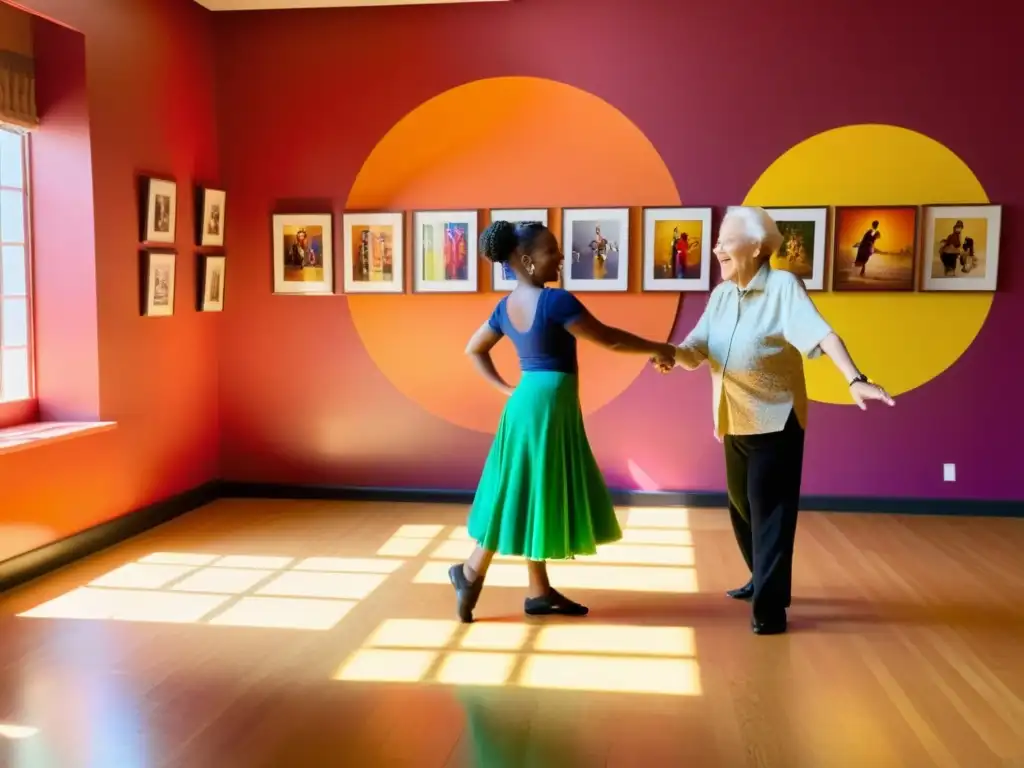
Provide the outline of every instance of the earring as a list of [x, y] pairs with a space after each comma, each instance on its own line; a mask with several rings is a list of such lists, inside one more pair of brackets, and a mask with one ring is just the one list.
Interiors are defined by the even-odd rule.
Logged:
[[527, 267], [528, 274], [532, 276], [535, 272], [535, 265], [531, 263]]

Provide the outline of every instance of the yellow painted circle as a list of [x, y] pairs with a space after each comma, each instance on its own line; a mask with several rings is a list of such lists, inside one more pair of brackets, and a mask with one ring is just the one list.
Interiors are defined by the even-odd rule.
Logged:
[[[883, 125], [853, 125], [818, 134], [788, 150], [763, 173], [745, 197], [744, 204], [760, 206], [871, 205], [989, 202], [983, 187], [969, 167], [949, 149], [925, 135], [899, 127]], [[817, 292], [812, 295], [820, 311], [846, 343], [860, 369], [896, 396], [929, 382], [953, 364], [967, 350], [983, 326], [993, 300], [993, 294], [925, 293], [886, 293], [864, 294]], [[809, 398], [822, 403], [851, 404], [847, 384], [827, 358], [808, 362], [806, 370]]]

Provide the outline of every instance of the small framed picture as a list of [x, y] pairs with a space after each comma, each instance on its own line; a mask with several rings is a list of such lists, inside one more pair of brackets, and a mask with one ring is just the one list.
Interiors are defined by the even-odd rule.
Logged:
[[783, 237], [783, 242], [778, 252], [771, 256], [771, 268], [792, 272], [803, 280], [807, 291], [825, 291], [825, 274], [827, 258], [827, 245], [828, 207], [777, 207], [764, 209], [776, 223]]
[[273, 216], [273, 255], [274, 293], [297, 295], [330, 295], [334, 294], [332, 216], [328, 214], [281, 214]]
[[149, 243], [174, 243], [176, 230], [177, 192], [176, 182], [168, 180], [150, 178], [146, 180], [147, 189], [146, 196], [146, 216], [143, 241]]
[[882, 292], [913, 291], [915, 287], [915, 272], [918, 230], [918, 208], [914, 206], [857, 206], [859, 207], [835, 207], [832, 285], [833, 291]]
[[202, 278], [200, 282], [201, 298], [199, 304], [200, 312], [222, 312], [224, 305], [225, 279], [226, 257], [219, 256], [202, 256]]
[[200, 228], [197, 244], [202, 247], [222, 247], [224, 243], [226, 191], [208, 188], [199, 188], [200, 214], [197, 219]]
[[[491, 209], [490, 214], [490, 221], [507, 221], [516, 225], [535, 222], [548, 226], [548, 210], [540, 208], [535, 209]], [[506, 292], [514, 289], [517, 283], [517, 279], [510, 265], [495, 263], [492, 267], [492, 286], [494, 290]]]
[[628, 289], [629, 257], [629, 208], [608, 208], [604, 209], [565, 209], [563, 217], [563, 246], [566, 250], [568, 265], [563, 270], [563, 286], [571, 291], [604, 291], [623, 292]]
[[712, 208], [645, 208], [643, 212], [644, 240], [643, 275], [643, 291], [706, 291], [710, 289], [711, 232]]
[[144, 285], [142, 301], [142, 315], [149, 317], [162, 317], [174, 315], [176, 253], [167, 251], [144, 251], [143, 256], [143, 271]]
[[414, 233], [414, 261], [413, 292], [476, 292], [478, 287], [477, 242], [477, 211], [422, 211], [414, 213], [413, 227]]
[[403, 293], [405, 289], [404, 278], [404, 218], [402, 213], [376, 213], [361, 212], [343, 214], [344, 243], [344, 257], [342, 262], [344, 271], [344, 292], [349, 293]]
[[1001, 226], [1001, 205], [976, 204], [972, 205], [932, 205], [924, 207], [924, 246], [922, 262], [922, 289], [926, 291], [967, 291], [992, 292], [996, 291], [1000, 248]]

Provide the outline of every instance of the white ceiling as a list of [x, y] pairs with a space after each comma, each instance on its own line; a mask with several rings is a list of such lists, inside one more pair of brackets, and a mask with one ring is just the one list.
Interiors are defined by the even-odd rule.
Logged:
[[485, 2], [507, 2], [511, 0], [195, 0], [201, 5], [213, 11], [229, 11], [318, 8], [367, 7], [406, 5], [448, 4], [459, 4]]

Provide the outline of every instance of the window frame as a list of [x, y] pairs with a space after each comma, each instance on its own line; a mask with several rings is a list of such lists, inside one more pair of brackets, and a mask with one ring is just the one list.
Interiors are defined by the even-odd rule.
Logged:
[[[37, 399], [34, 296], [34, 258], [32, 217], [30, 132], [11, 125], [0, 124], [0, 129], [18, 135], [21, 143], [22, 185], [21, 189], [0, 185], [0, 189], [20, 192], [23, 199], [23, 223], [24, 243], [6, 243], [0, 240], [0, 245], [22, 245], [24, 249], [25, 266], [26, 306], [26, 343], [28, 370], [28, 397], [11, 400], [4, 399], [0, 388], [0, 428], [13, 425], [18, 422], [17, 417], [12, 423], [11, 418], [17, 414], [21, 417], [21, 424], [28, 405], [34, 413]], [[0, 306], [6, 298], [2, 293], [2, 285], [0, 285]], [[2, 335], [0, 335], [0, 361], [3, 355]]]

